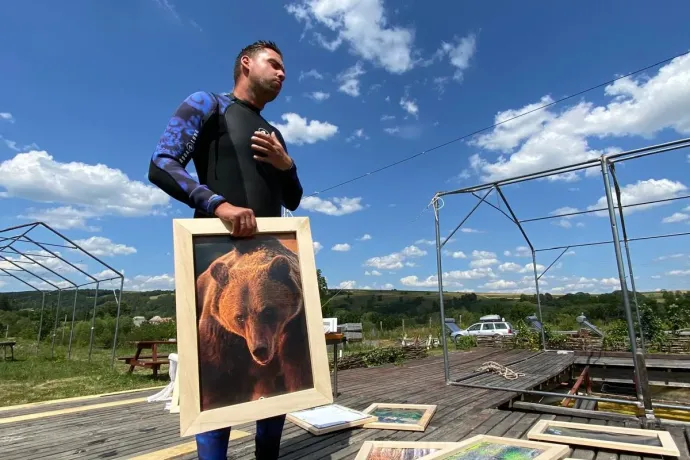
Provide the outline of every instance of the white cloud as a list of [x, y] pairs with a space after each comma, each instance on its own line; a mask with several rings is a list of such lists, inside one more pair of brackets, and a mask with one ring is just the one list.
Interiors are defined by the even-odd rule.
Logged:
[[417, 118], [419, 109], [416, 101], [410, 99], [409, 100], [407, 96], [403, 96], [400, 100], [400, 105], [405, 111]]
[[372, 239], [371, 235], [367, 234], [365, 234], [358, 240], [363, 241], [370, 240]]
[[322, 81], [323, 77], [324, 76], [315, 69], [312, 69], [306, 72], [301, 72], [298, 78], [298, 81], [302, 81], [305, 78], [311, 77]]
[[401, 252], [395, 252], [385, 256], [379, 256], [370, 258], [363, 264], [366, 266], [378, 269], [394, 270], [396, 269], [403, 268], [407, 263], [409, 265], [408, 258], [421, 257], [427, 254], [427, 251], [422, 250], [412, 244], [411, 246], [405, 247]]
[[357, 139], [362, 139], [367, 140], [370, 138], [363, 132], [365, 131], [361, 128], [356, 130], [355, 130], [352, 135], [347, 138], [346, 137], [346, 142], [350, 142]]
[[38, 210], [32, 208], [27, 215], [47, 214], [66, 227], [86, 227], [86, 219], [97, 216], [114, 215], [125, 217], [137, 217], [160, 213], [169, 203], [169, 196], [156, 187], [132, 180], [120, 170], [111, 168], [103, 164], [88, 164], [80, 162], [70, 162], [64, 163], [57, 161], [45, 151], [31, 151], [18, 154], [12, 158], [0, 163], [0, 187], [4, 187], [6, 191], [0, 193], [0, 197], [9, 198], [19, 198], [42, 203], [58, 203], [66, 206], [58, 208]]
[[364, 207], [361, 203], [362, 197], [349, 198], [347, 197], [336, 197], [331, 200], [318, 198], [319, 197], [309, 196], [302, 199], [301, 203], [301, 207], [309, 211], [318, 212], [333, 216], [340, 216], [353, 213], [364, 209]]
[[353, 97], [358, 97], [360, 94], [360, 77], [365, 73], [360, 62], [358, 62], [354, 65], [346, 69], [337, 76], [336, 79], [341, 84], [337, 90]]
[[[488, 277], [492, 279], [496, 277], [491, 268], [477, 268], [475, 269], [461, 271], [457, 270], [443, 273], [443, 281], [444, 287], [462, 287], [463, 285], [461, 281], [470, 280], [474, 280]], [[415, 275], [410, 275], [400, 279], [401, 283], [406, 286], [419, 287], [430, 287], [438, 285], [438, 279], [437, 275], [432, 275], [422, 279]]]
[[97, 257], [106, 256], [129, 255], [134, 254], [137, 252], [136, 248], [122, 244], [112, 242], [109, 238], [98, 236], [94, 236], [87, 239], [83, 239], [75, 240], [74, 242], [86, 251]]
[[517, 283], [513, 281], [499, 280], [495, 280], [497, 281], [488, 282], [482, 285], [481, 287], [500, 290], [517, 288]]
[[31, 207], [27, 209], [25, 213], [18, 215], [18, 218], [44, 222], [57, 230], [73, 229], [71, 228], [94, 232], [102, 230], [99, 227], [87, 224], [88, 219], [97, 217], [98, 213], [94, 211], [88, 211], [84, 209], [77, 209], [71, 206], [63, 206], [61, 207], [46, 209], [38, 209]]
[[466, 254], [462, 251], [455, 251], [453, 252], [449, 252], [449, 254], [452, 258], [459, 259], [463, 259], [467, 258]]
[[14, 123], [16, 121], [15, 120], [12, 114], [8, 112], [0, 112], [0, 120], [6, 121], [10, 123]]
[[395, 116], [391, 115], [384, 115], [381, 117], [381, 121], [386, 121], [395, 119]]
[[667, 271], [667, 275], [672, 276], [686, 276], [690, 275], [690, 270], [672, 270], [668, 272]]
[[315, 91], [313, 92], [308, 94], [307, 96], [316, 101], [320, 102], [325, 100], [329, 98], [330, 94], [325, 92], [319, 91]]
[[125, 278], [124, 289], [130, 291], [168, 290], [174, 289], [175, 285], [174, 276], [167, 274], [163, 274], [161, 275], [136, 275], [133, 279]]
[[356, 281], [352, 280], [348, 280], [346, 281], [342, 281], [337, 287], [337, 288], [342, 289], [354, 289], [356, 286]]
[[440, 49], [437, 52], [438, 55], [447, 55], [451, 65], [456, 68], [453, 79], [457, 81], [462, 81], [464, 72], [470, 65], [470, 61], [476, 51], [476, 37], [473, 33], [460, 39], [456, 38], [454, 39], [455, 43], [442, 42]]
[[337, 1], [333, 0], [302, 0], [286, 6], [287, 11], [299, 21], [304, 21], [307, 29], [312, 29], [314, 21], [328, 29], [336, 36], [329, 41], [318, 31], [314, 34], [320, 45], [329, 50], [335, 50], [344, 43], [348, 43], [350, 52], [379, 66], [392, 73], [400, 74], [410, 70], [414, 64], [412, 49], [415, 32], [411, 29], [389, 25], [386, 17], [382, 0]]
[[323, 246], [320, 242], [316, 241], [313, 242], [314, 253], [317, 254], [323, 247]]
[[[679, 182], [666, 179], [650, 179], [646, 180], [640, 180], [633, 184], [628, 184], [621, 188], [621, 203], [625, 206], [656, 200], [672, 198], [678, 196], [688, 188], [685, 185]], [[628, 215], [638, 211], [668, 204], [671, 202], [661, 202], [629, 207], [625, 211]], [[607, 208], [607, 202], [605, 194], [594, 205], [588, 206], [588, 210], [600, 209]], [[608, 210], [594, 212], [593, 214], [602, 217], [608, 217]], [[613, 187], [610, 192], [615, 193]]]
[[464, 227], [460, 229], [461, 232], [466, 233], [483, 233], [480, 231], [472, 228], [466, 227]]
[[[612, 98], [608, 104], [599, 106], [589, 102], [582, 101], [559, 112], [548, 109], [538, 111], [496, 127], [489, 133], [478, 137], [473, 143], [485, 149], [498, 151], [509, 156], [502, 156], [493, 163], [478, 156], [472, 159], [481, 172], [483, 181], [491, 181], [595, 158], [607, 151], [618, 151], [618, 149], [592, 150], [587, 141], [587, 137], [602, 138], [616, 136], [640, 136], [648, 139], [661, 130], [669, 128], [683, 134], [690, 133], [690, 113], [686, 110], [690, 102], [690, 54], [675, 59], [660, 69], [655, 76], [634, 78], [628, 77], [617, 81], [605, 88], [605, 94]], [[551, 96], [546, 96], [540, 101], [515, 110], [510, 110], [498, 113], [494, 121], [498, 123], [552, 101]]]
[[297, 145], [308, 144], [313, 144], [319, 141], [327, 140], [333, 136], [338, 132], [338, 127], [328, 122], [323, 122], [316, 120], [312, 120], [307, 123], [307, 119], [302, 117], [295, 113], [285, 113], [280, 117], [287, 123], [283, 124], [271, 122], [281, 133], [286, 143], [292, 143]]
[[338, 243], [340, 244], [336, 244], [331, 248], [333, 251], [342, 252], [350, 251], [351, 247], [349, 244], [345, 243]]
[[373, 270], [369, 271], [365, 271], [365, 275], [368, 276], [381, 276], [382, 274], [382, 273], [376, 270]]
[[675, 223], [684, 221], [690, 219], [690, 215], [685, 213], [677, 212], [667, 217], [662, 220], [662, 223]]
[[511, 262], [507, 262], [500, 265], [499, 265], [498, 269], [501, 271], [513, 272], [517, 272], [521, 270], [522, 267], [518, 264]]

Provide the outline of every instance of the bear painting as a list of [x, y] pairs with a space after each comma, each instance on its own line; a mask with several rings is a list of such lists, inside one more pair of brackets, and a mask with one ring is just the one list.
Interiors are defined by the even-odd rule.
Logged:
[[295, 238], [261, 235], [250, 238], [237, 239], [227, 236], [206, 236], [195, 238], [194, 243], [198, 329], [200, 411], [209, 410], [314, 388], [301, 276]]

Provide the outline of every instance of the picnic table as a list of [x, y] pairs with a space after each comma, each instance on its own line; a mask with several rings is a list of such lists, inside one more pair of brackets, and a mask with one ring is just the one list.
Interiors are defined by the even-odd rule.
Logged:
[[3, 349], [4, 355], [4, 359], [7, 360], [7, 348], [10, 348], [11, 354], [11, 360], [14, 361], [13, 347], [16, 345], [16, 341], [1, 341], [0, 343], [0, 347], [4, 348]]
[[[158, 376], [158, 371], [161, 365], [169, 364], [168, 354], [158, 354], [158, 345], [169, 344], [176, 344], [176, 339], [172, 339], [168, 340], [161, 340], [139, 341], [134, 342], [137, 348], [134, 356], [120, 357], [118, 359], [123, 361], [130, 366], [128, 373], [132, 373], [137, 366], [148, 368], [152, 368], [154, 378]], [[151, 356], [141, 356], [141, 352], [146, 349], [151, 349]]]
[[333, 393], [334, 397], [338, 397], [338, 389], [337, 391], [338, 383], [337, 377], [338, 357], [338, 344], [342, 343], [346, 343], [346, 336], [342, 333], [326, 333], [325, 336], [326, 341], [326, 345], [333, 345], [334, 354], [333, 375]]

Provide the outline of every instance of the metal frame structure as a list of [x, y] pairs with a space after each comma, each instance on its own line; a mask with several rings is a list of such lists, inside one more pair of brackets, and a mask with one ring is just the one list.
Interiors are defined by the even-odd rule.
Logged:
[[[38, 351], [42, 329], [46, 294], [57, 291], [57, 298], [55, 319], [51, 344], [51, 358], [54, 357], [55, 338], [58, 325], [58, 314], [60, 310], [60, 302], [63, 291], [74, 289], [74, 297], [67, 358], [71, 359], [72, 345], [78, 292], [80, 288], [95, 284], [95, 293], [92, 313], [89, 346], [89, 362], [91, 359], [94, 336], [96, 309], [98, 299], [100, 283], [120, 279], [120, 288], [118, 293], [113, 289], [117, 305], [117, 311], [111, 359], [111, 368], [114, 364], [119, 325], [121, 298], [124, 285], [124, 275], [59, 232], [43, 222], [34, 222], [0, 230], [0, 261], [11, 265], [16, 268], [0, 268], [0, 276], [8, 276], [16, 279], [34, 290], [42, 293], [41, 312], [36, 351]], [[70, 262], [48, 247], [62, 248], [77, 251], [89, 257], [118, 276], [108, 278], [99, 279]], [[38, 258], [58, 259], [92, 281], [78, 284], [38, 261]], [[29, 236], [29, 233], [38, 227], [46, 229], [61, 239], [66, 244], [56, 244], [37, 241]], [[35, 265], [51, 273], [61, 280], [57, 283], [70, 285], [64, 288], [21, 265]], [[32, 277], [52, 287], [52, 289], [44, 290], [12, 273], [13, 271], [25, 273]], [[18, 243], [28, 243], [46, 253], [40, 254], [19, 250], [14, 246]], [[22, 257], [27, 260], [12, 260], [4, 254]], [[17, 232], [12, 236], [6, 236], [8, 232]]]
[[[517, 226], [531, 252], [539, 321], [543, 324], [539, 287], [539, 280], [570, 248], [609, 244], [613, 243], [625, 316], [633, 359], [634, 373], [636, 384], [637, 401], [633, 404], [644, 411], [647, 418], [654, 419], [654, 408], [666, 408], [690, 410], [690, 406], [652, 403], [649, 389], [644, 357], [644, 339], [642, 331], [631, 257], [628, 242], [689, 235], [690, 232], [672, 233], [634, 238], [628, 238], [623, 209], [638, 206], [690, 198], [689, 195], [626, 205], [622, 204], [620, 189], [615, 170], [615, 163], [690, 147], [690, 137], [670, 142], [614, 154], [606, 154], [590, 160], [466, 188], [435, 193], [431, 203], [434, 209], [439, 303], [442, 331], [445, 323], [444, 297], [443, 293], [442, 248], [483, 202], [501, 213]], [[520, 220], [515, 215], [502, 189], [507, 185], [585, 170], [591, 168], [600, 168], [608, 207]], [[529, 222], [603, 211], [608, 212], [613, 240], [601, 241], [539, 249], [535, 249], [522, 224]], [[479, 200], [472, 209], [448, 237], [441, 241], [439, 216], [439, 200], [443, 202], [443, 196], [470, 194]], [[445, 378], [448, 385], [497, 390], [545, 396], [564, 396], [560, 393], [496, 387], [485, 385], [462, 383], [463, 379], [451, 380], [449, 371], [447, 338], [445, 332], [442, 336]], [[625, 265], [618, 227], [618, 218], [622, 232], [622, 237], [632, 291], [632, 298], [640, 330], [640, 343], [638, 347], [632, 312]], [[563, 250], [541, 274], [537, 273], [536, 252]], [[568, 395], [574, 399], [595, 400], [631, 405], [631, 400], [575, 395]], [[507, 210], [507, 212], [485, 200], [494, 190]], [[543, 351], [548, 352], [544, 331], [542, 326], [541, 337]]]

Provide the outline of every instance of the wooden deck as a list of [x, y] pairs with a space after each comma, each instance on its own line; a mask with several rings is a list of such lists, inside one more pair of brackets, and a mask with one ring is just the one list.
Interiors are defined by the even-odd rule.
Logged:
[[[522, 438], [538, 419], [571, 420], [567, 417], [498, 410], [499, 406], [517, 395], [513, 392], [446, 386], [443, 376], [442, 357], [432, 357], [407, 363], [400, 367], [388, 366], [372, 369], [355, 369], [339, 372], [339, 403], [361, 410], [373, 402], [401, 402], [438, 404], [438, 409], [425, 432], [407, 432], [354, 429], [316, 437], [286, 421], [281, 448], [281, 459], [353, 459], [365, 439], [456, 441], [481, 433]], [[6, 410], [0, 409], [0, 456], [4, 460], [36, 458], [65, 459], [90, 458], [158, 458], [195, 459], [194, 438], [179, 438], [178, 416], [163, 410], [164, 403], [146, 403], [145, 398], [157, 390]], [[475, 349], [469, 352], [453, 352], [450, 356], [452, 378], [467, 378], [466, 382], [483, 382], [515, 388], [531, 388], [566, 370], [572, 363], [574, 355], [544, 354], [519, 350]], [[228, 459], [254, 459], [254, 423], [236, 428], [250, 435], [230, 441]], [[497, 375], [472, 375], [477, 368], [487, 361], [499, 362], [527, 375], [509, 382]], [[573, 458], [631, 460], [642, 457], [586, 450], [573, 451]], [[684, 458], [690, 458], [683, 428], [670, 428]], [[176, 447], [176, 454], [161, 455], [161, 450]], [[576, 421], [597, 424], [607, 423], [600, 420], [581, 419]]]

